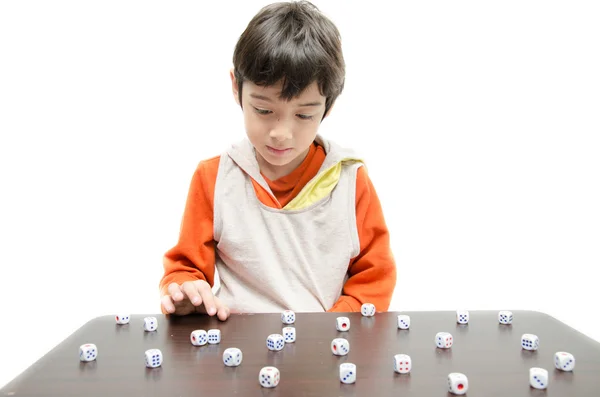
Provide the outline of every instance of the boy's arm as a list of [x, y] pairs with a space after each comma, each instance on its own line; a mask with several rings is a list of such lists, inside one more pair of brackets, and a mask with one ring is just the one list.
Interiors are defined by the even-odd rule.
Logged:
[[219, 156], [200, 163], [192, 177], [180, 229], [180, 234], [178, 242], [175, 246], [165, 253], [163, 260], [164, 274], [159, 283], [160, 295], [168, 294], [167, 287], [172, 283], [182, 284], [187, 281], [205, 280], [212, 287], [214, 283], [214, 271], [215, 257], [213, 232], [214, 190], [219, 162]]
[[396, 283], [396, 264], [390, 246], [390, 240], [381, 205], [373, 185], [364, 166], [359, 168], [357, 172], [356, 205], [356, 217], [360, 246], [360, 254], [350, 261], [348, 272], [348, 278], [342, 290], [342, 295], [328, 312], [354, 312], [360, 311], [362, 303], [371, 303], [375, 305], [377, 311], [388, 311]]

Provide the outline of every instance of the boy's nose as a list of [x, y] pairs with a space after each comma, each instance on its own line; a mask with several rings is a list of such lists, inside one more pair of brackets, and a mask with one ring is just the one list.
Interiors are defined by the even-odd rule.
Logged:
[[290, 139], [291, 139], [292, 135], [291, 130], [285, 123], [278, 122], [278, 124], [274, 126], [271, 130], [270, 134], [271, 138], [273, 138], [279, 141], [284, 141]]

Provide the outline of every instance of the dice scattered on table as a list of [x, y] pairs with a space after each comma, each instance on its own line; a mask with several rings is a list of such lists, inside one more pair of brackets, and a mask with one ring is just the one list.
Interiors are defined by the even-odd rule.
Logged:
[[331, 345], [331, 350], [334, 355], [344, 356], [345, 355], [349, 353], [350, 347], [349, 341], [343, 338], [336, 338], [332, 340]]
[[376, 311], [376, 309], [374, 305], [370, 303], [363, 303], [361, 307], [361, 312], [362, 316], [369, 317], [374, 316]]
[[403, 374], [409, 373], [412, 368], [412, 361], [410, 356], [405, 354], [396, 354], [394, 357], [394, 371], [398, 373]]
[[295, 323], [295, 312], [294, 312], [290, 310], [284, 310], [281, 315], [281, 319], [284, 324], [291, 324]]
[[401, 329], [405, 330], [410, 328], [410, 316], [406, 315], [398, 315], [397, 319], [398, 321], [398, 328]]
[[348, 317], [337, 317], [336, 320], [336, 329], [339, 331], [348, 331], [350, 328], [350, 321]]
[[149, 332], [156, 331], [158, 323], [156, 317], [145, 317], [144, 320], [144, 330]]
[[468, 380], [465, 374], [459, 373], [450, 373], [448, 376], [448, 391], [453, 394], [458, 395], [463, 395], [467, 393], [468, 389]]
[[555, 367], [560, 370], [565, 371], [572, 371], [575, 366], [575, 359], [573, 355], [567, 352], [556, 352], [554, 357]]
[[292, 343], [296, 341], [296, 329], [293, 327], [286, 327], [282, 328], [282, 334], [286, 343]]
[[468, 324], [469, 320], [469, 312], [466, 310], [457, 310], [456, 313], [457, 323], [462, 324]]
[[266, 345], [269, 350], [274, 351], [279, 351], [283, 349], [285, 344], [284, 338], [283, 335], [279, 334], [272, 334], [267, 337], [266, 341]]
[[208, 342], [208, 333], [204, 330], [195, 330], [191, 332], [190, 337], [190, 341], [192, 345], [197, 346], [202, 346], [207, 344]]
[[161, 366], [163, 361], [163, 357], [162, 352], [158, 349], [150, 349], [145, 351], [145, 361], [146, 367], [153, 368], [155, 368]]
[[340, 381], [343, 383], [347, 384], [351, 384], [356, 382], [356, 376], [357, 374], [356, 365], [352, 363], [342, 363], [339, 368]]
[[221, 339], [221, 331], [217, 329], [210, 329], [207, 333], [208, 343], [211, 344], [216, 344], [220, 343]]
[[547, 388], [548, 384], [548, 371], [542, 368], [534, 367], [530, 368], [529, 375], [529, 382], [532, 387], [538, 389], [543, 389]]
[[231, 366], [229, 367], [238, 366], [241, 364], [243, 357], [242, 351], [238, 348], [233, 347], [233, 348], [226, 348], [223, 354], [223, 361], [226, 366]]
[[268, 366], [262, 368], [259, 373], [259, 382], [263, 387], [270, 388], [274, 387], [278, 385], [280, 380], [280, 372], [276, 367]]
[[435, 340], [436, 346], [439, 348], [450, 348], [453, 344], [453, 338], [451, 334], [447, 332], [438, 332], [436, 335]]
[[539, 345], [539, 339], [536, 335], [532, 334], [523, 334], [521, 338], [521, 345], [523, 349], [533, 351], [538, 349]]
[[115, 317], [117, 325], [118, 324], [128, 324], [130, 321], [130, 315], [128, 314], [122, 314], [120, 315], [116, 315]]
[[504, 325], [508, 325], [512, 324], [513, 320], [513, 313], [509, 311], [499, 311], [498, 315], [498, 319], [499, 323]]
[[79, 357], [81, 361], [87, 362], [92, 361], [96, 359], [98, 354], [98, 350], [95, 344], [88, 343], [88, 344], [81, 345], [79, 349]]

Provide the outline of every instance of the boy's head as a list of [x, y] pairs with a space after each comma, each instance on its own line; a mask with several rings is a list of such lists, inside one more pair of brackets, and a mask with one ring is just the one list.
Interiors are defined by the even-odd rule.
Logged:
[[[345, 68], [339, 32], [335, 25], [312, 4], [307, 1], [273, 3], [263, 8], [256, 14], [240, 37], [234, 51], [233, 62], [234, 66], [231, 74], [234, 97], [243, 110], [248, 135], [259, 154], [259, 164], [265, 161], [273, 166], [291, 165], [291, 170], [300, 163], [315, 137], [320, 123], [329, 112], [344, 88]], [[270, 149], [287, 149], [280, 153]]]

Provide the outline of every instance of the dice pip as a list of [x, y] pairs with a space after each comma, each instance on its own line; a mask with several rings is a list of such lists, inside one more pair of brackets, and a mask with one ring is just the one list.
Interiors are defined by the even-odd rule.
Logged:
[[345, 356], [343, 355], [349, 354], [348, 353], [350, 349], [349, 341], [343, 338], [336, 338], [332, 340], [331, 345], [331, 350], [334, 355]]
[[521, 345], [523, 349], [533, 351], [537, 350], [539, 346], [539, 339], [536, 335], [532, 334], [523, 334], [521, 338]]
[[279, 351], [283, 349], [285, 344], [284, 337], [280, 334], [272, 334], [267, 337], [266, 344], [267, 348], [272, 351]]
[[284, 310], [281, 315], [281, 319], [284, 324], [291, 324], [295, 323], [295, 314], [293, 311], [289, 310]]
[[394, 357], [394, 371], [398, 373], [403, 374], [409, 373], [412, 368], [412, 361], [410, 356], [405, 354], [396, 354]]
[[361, 307], [361, 312], [362, 316], [369, 317], [374, 316], [376, 311], [376, 309], [374, 305], [370, 303], [363, 303]]
[[513, 318], [513, 313], [509, 311], [499, 311], [498, 315], [498, 319], [499, 323], [504, 325], [508, 325], [512, 324]]
[[238, 366], [241, 364], [243, 358], [243, 354], [239, 348], [226, 348], [223, 354], [223, 361], [226, 366], [231, 366], [229, 367]]
[[447, 332], [438, 332], [436, 335], [435, 342], [437, 347], [440, 348], [450, 348], [453, 344], [453, 338], [451, 334]]
[[282, 334], [286, 343], [292, 343], [296, 341], [296, 329], [293, 327], [284, 327], [282, 330]]
[[207, 333], [208, 343], [211, 344], [216, 344], [220, 343], [221, 339], [221, 331], [217, 329], [210, 329]]
[[204, 330], [195, 330], [191, 332], [190, 337], [190, 341], [192, 345], [197, 346], [202, 346], [207, 344], [208, 340], [208, 335], [206, 331]]
[[398, 318], [398, 327], [399, 329], [403, 329], [405, 330], [410, 328], [410, 316], [406, 315], [398, 315], [397, 320]]
[[556, 352], [554, 359], [556, 368], [563, 371], [572, 371], [575, 366], [575, 359], [573, 355], [567, 352]]
[[97, 356], [98, 352], [97, 348], [95, 344], [85, 344], [80, 346], [79, 351], [79, 357], [81, 361], [87, 362], [95, 360]]
[[457, 323], [462, 324], [468, 324], [469, 320], [469, 312], [466, 310], [457, 310], [456, 313]]
[[547, 388], [548, 382], [548, 371], [542, 368], [532, 367], [534, 368], [530, 368], [529, 375], [529, 381], [531, 386], [536, 389], [543, 389]]
[[156, 317], [145, 317], [144, 320], [144, 330], [147, 331], [151, 332], [156, 330], [157, 328], [157, 321]]
[[463, 395], [467, 393], [468, 389], [468, 379], [464, 374], [460, 373], [450, 373], [448, 376], [448, 391], [453, 394], [458, 395]]
[[342, 383], [349, 384], [355, 383], [356, 379], [357, 370], [356, 369], [356, 365], [352, 363], [342, 363], [339, 368], [340, 376], [340, 380]]
[[162, 366], [163, 358], [162, 352], [158, 349], [150, 349], [145, 351], [145, 362], [146, 366], [150, 368], [154, 368], [159, 367], [161, 364]]
[[119, 315], [116, 315], [115, 318], [117, 324], [128, 324], [130, 321], [130, 315], [128, 314], [123, 314]]
[[350, 328], [350, 321], [348, 317], [337, 317], [336, 320], [336, 329], [339, 331], [348, 331]]
[[262, 368], [259, 373], [259, 382], [263, 387], [267, 388], [271, 388], [275, 387], [279, 384], [280, 378], [280, 372], [276, 367], [268, 366]]

